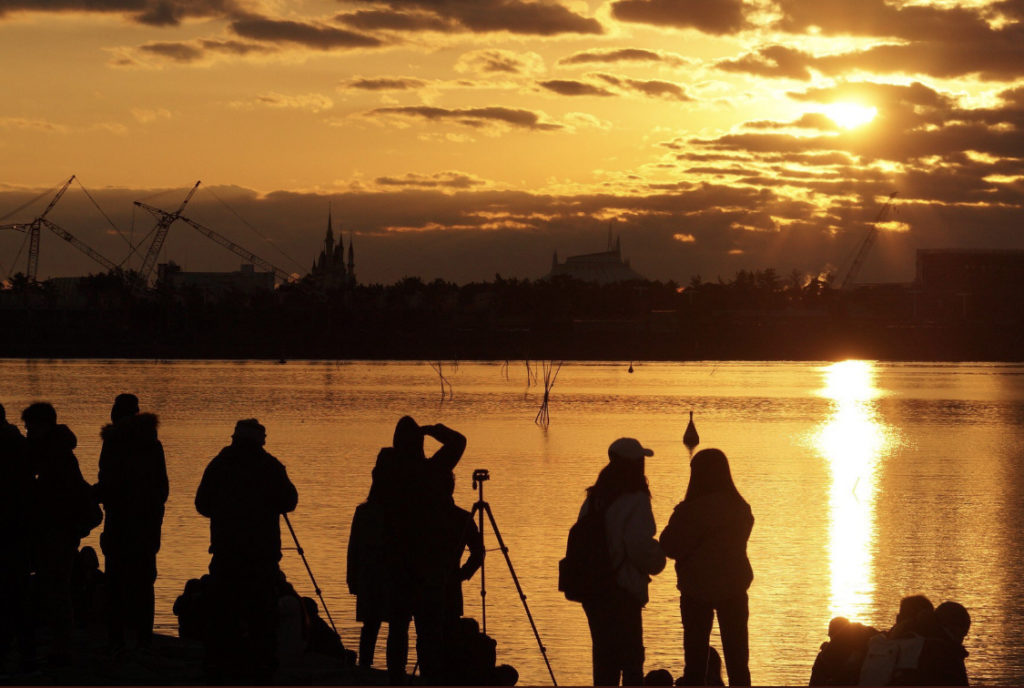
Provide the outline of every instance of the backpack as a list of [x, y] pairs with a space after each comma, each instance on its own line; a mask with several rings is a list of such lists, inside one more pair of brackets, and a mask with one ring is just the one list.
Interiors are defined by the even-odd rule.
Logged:
[[565, 557], [559, 561], [559, 575], [558, 588], [569, 601], [584, 602], [597, 596], [605, 594], [615, 585], [615, 569], [612, 564], [607, 542], [605, 519], [605, 509], [590, 508], [569, 530]]
[[882, 633], [871, 639], [861, 670], [859, 685], [883, 686], [888, 685], [912, 685], [916, 682], [908, 680], [917, 670], [925, 639], [918, 635], [896, 639], [888, 638]]

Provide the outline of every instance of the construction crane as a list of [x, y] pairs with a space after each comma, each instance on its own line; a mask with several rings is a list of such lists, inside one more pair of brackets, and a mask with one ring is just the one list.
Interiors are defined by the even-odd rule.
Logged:
[[159, 253], [164, 243], [170, 227], [174, 221], [181, 217], [181, 213], [194, 194], [201, 182], [197, 181], [174, 213], [168, 213], [136, 200], [134, 204], [147, 210], [159, 218], [158, 223], [154, 229], [155, 236], [145, 256], [140, 272], [143, 282], [148, 281], [156, 262]]
[[[179, 208], [172, 214], [139, 201], [135, 201], [135, 205], [143, 208], [159, 218], [158, 229], [162, 228], [163, 236], [158, 232], [146, 256], [147, 264], [159, 251], [158, 241], [162, 244], [168, 229], [173, 222], [179, 219], [188, 224], [207, 237], [241, 257], [245, 260], [273, 273], [284, 281], [291, 281], [291, 274], [233, 242], [215, 231], [181, 214], [185, 204], [191, 198], [192, 191]], [[149, 276], [144, 262], [143, 277]]]
[[841, 284], [841, 290], [846, 291], [852, 288], [854, 281], [863, 265], [871, 247], [877, 238], [878, 232], [878, 224], [890, 209], [898, 192], [894, 191], [888, 195], [888, 199], [871, 223], [867, 235], [861, 243], [846, 275]]
[[24, 223], [0, 225], [0, 229], [11, 229], [29, 233], [29, 246], [28, 263], [26, 274], [29, 282], [35, 282], [38, 272], [39, 251], [41, 228], [48, 214], [64, 194], [76, 176], [72, 175], [60, 188], [41, 215], [37, 217], [29, 223]]
[[109, 270], [118, 270], [119, 266], [102, 255], [77, 238], [69, 232], [47, 219], [43, 219], [42, 223], [54, 233]]

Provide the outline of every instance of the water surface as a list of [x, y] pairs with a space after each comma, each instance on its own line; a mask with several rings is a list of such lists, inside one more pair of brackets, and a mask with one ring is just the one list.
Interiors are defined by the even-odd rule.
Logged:
[[[607, 445], [618, 436], [635, 436], [656, 452], [646, 465], [659, 529], [685, 491], [689, 456], [680, 439], [692, 408], [704, 447], [717, 446], [729, 456], [737, 484], [757, 518], [748, 549], [756, 577], [750, 591], [751, 673], [757, 684], [805, 684], [830, 618], [839, 614], [882, 628], [891, 625], [900, 596], [922, 592], [937, 603], [950, 598], [968, 606], [974, 622], [967, 640], [969, 674], [976, 683], [1024, 684], [1024, 662], [1019, 629], [1024, 627], [1024, 603], [1016, 590], [1024, 572], [1024, 481], [1020, 461], [1024, 448], [1024, 366], [995, 364], [831, 363], [637, 363], [630, 375], [625, 364], [565, 364], [551, 392], [549, 428], [533, 424], [544, 389], [528, 384], [524, 362], [445, 364], [454, 397], [441, 403], [438, 375], [424, 362], [292, 362], [0, 361], [3, 402], [12, 420], [29, 401], [49, 400], [80, 439], [77, 454], [87, 480], [95, 481], [101, 427], [117, 392], [137, 392], [145, 409], [159, 413], [171, 485], [158, 564], [157, 619], [168, 631], [175, 627], [171, 606], [187, 579], [206, 572], [209, 523], [194, 511], [193, 500], [204, 466], [228, 441], [236, 419], [256, 416], [268, 429], [267, 449], [284, 462], [301, 495], [293, 524], [347, 646], [358, 647], [353, 599], [345, 587], [345, 556], [352, 511], [365, 497], [378, 448], [389, 444], [395, 420], [406, 412], [422, 423], [443, 422], [468, 436], [468, 450], [457, 470], [456, 500], [468, 509], [477, 497], [470, 485], [473, 468], [491, 470], [485, 489], [560, 685], [590, 683], [589, 637], [582, 609], [557, 592], [557, 564], [586, 489], [605, 462]], [[487, 559], [487, 628], [497, 640], [500, 660], [517, 666], [524, 684], [548, 683], [546, 668], [502, 556], [495, 550]], [[653, 581], [644, 619], [647, 667], [682, 671], [682, 633], [672, 564]], [[302, 594], [313, 594], [298, 554], [286, 552], [281, 566]], [[479, 580], [465, 586], [466, 613], [480, 619]], [[383, 665], [383, 632], [376, 661]], [[99, 528], [86, 542], [97, 546]], [[487, 547], [497, 545], [488, 528]]]

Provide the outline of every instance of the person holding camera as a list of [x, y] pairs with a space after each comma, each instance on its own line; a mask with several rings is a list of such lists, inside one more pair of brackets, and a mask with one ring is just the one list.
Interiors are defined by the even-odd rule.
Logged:
[[[389, 553], [386, 620], [389, 624], [388, 649], [388, 670], [391, 683], [404, 682], [408, 642], [408, 624], [415, 619], [417, 635], [417, 655], [425, 683], [438, 681], [442, 660], [445, 587], [450, 559], [445, 550], [445, 527], [451, 504], [450, 480], [452, 472], [465, 451], [466, 437], [442, 424], [420, 426], [411, 416], [403, 416], [396, 425], [392, 446], [381, 449], [374, 470], [390, 484], [382, 505], [383, 530], [389, 538], [383, 549]], [[424, 449], [424, 437], [430, 437], [442, 444], [428, 459]]]

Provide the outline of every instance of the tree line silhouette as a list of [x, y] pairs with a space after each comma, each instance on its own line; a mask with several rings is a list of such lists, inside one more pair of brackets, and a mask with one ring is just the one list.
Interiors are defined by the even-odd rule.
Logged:
[[917, 311], [914, 290], [895, 284], [848, 291], [833, 288], [830, 275], [812, 276], [793, 269], [788, 275], [769, 269], [738, 271], [732, 278], [693, 276], [686, 285], [651, 280], [598, 285], [565, 277], [534, 280], [495, 276], [493, 281], [464, 284], [408, 277], [390, 285], [375, 284], [330, 288], [309, 276], [271, 291], [251, 292], [227, 289], [215, 293], [199, 288], [158, 283], [150, 289], [136, 272], [109, 271], [80, 278], [69, 293], [66, 280], [35, 283], [15, 274], [0, 292], [0, 316], [6, 335], [0, 339], [0, 355], [20, 357], [125, 357], [298, 358], [686, 360], [725, 359], [776, 360], [827, 360], [851, 356], [897, 360], [1018, 360], [1024, 338], [1022, 318], [981, 320], [958, 317], [924, 318]]

